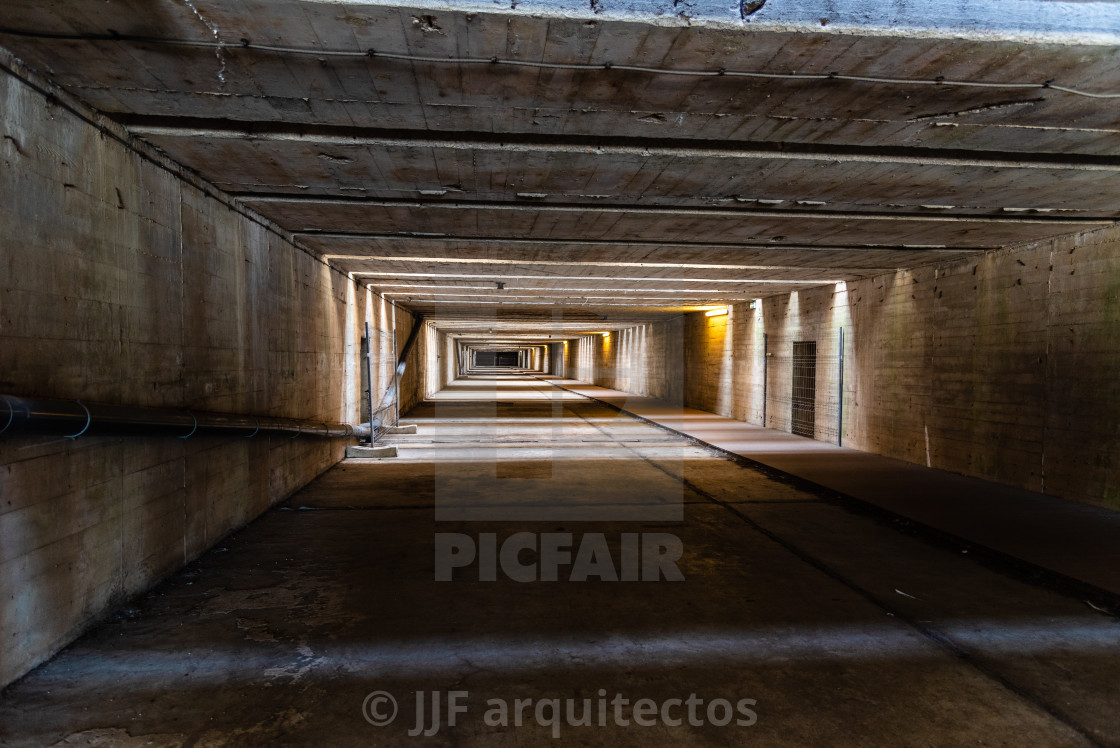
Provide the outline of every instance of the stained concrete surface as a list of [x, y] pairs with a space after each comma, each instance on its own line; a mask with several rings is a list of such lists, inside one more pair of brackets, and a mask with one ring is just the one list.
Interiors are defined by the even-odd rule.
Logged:
[[567, 379], [551, 377], [543, 381], [609, 405], [712, 446], [870, 504], [982, 548], [1000, 553], [1101, 591], [1105, 596], [1120, 596], [1120, 512], [885, 457], [727, 418], [708, 412]]
[[[571, 392], [558, 399], [553, 388], [533, 379], [456, 384], [407, 415], [419, 434], [399, 438], [400, 459], [345, 461], [285, 504], [272, 510], [5, 692], [0, 700], [0, 743], [7, 745], [390, 745], [422, 740], [430, 744], [733, 745], [1119, 745], [1120, 624], [1074, 597], [1048, 590], [771, 478]], [[682, 583], [480, 582], [472, 569], [449, 583], [433, 582], [433, 534], [438, 533], [604, 532], [615, 550], [621, 532], [672, 532], [683, 541]], [[522, 727], [489, 727], [483, 721], [488, 699], [597, 699], [599, 689], [631, 699], [755, 699], [754, 726], [624, 726], [561, 727], [559, 741], [530, 717]], [[562, 484], [567, 468], [581, 469], [591, 480], [572, 490], [580, 504], [681, 504], [682, 521], [490, 520], [436, 522], [433, 509], [456, 490], [505, 482], [506, 492], [475, 497], [498, 517], [521, 502], [552, 501], [550, 472]], [[469, 712], [431, 738], [412, 738], [414, 692], [464, 690]], [[377, 689], [394, 694], [402, 706], [396, 722], [380, 729], [363, 720], [363, 700]]]
[[[344, 272], [363, 273], [386, 290], [419, 272], [438, 279], [443, 295], [459, 290], [447, 270], [490, 278], [494, 260], [525, 266], [517, 274], [503, 302], [537, 317], [531, 299], [556, 286], [556, 271], [647, 316], [772, 294], [777, 280], [786, 292], [833, 285], [998, 247], [1107, 226], [1115, 220], [1116, 124], [1109, 97], [1119, 86], [1113, 51], [1120, 12], [1113, 3], [1028, 0], [961, 2], [657, 0], [422, 3], [418, 6], [271, 0], [266, 13], [243, 0], [159, 4], [158, 14], [130, 2], [11, 0], [0, 6], [0, 41], [31, 66], [251, 208], [290, 231]], [[712, 282], [689, 290], [707, 298], [652, 300], [635, 293], [666, 277]], [[398, 303], [434, 315], [449, 298], [411, 293]], [[627, 273], [589, 274], [581, 262], [632, 262]], [[498, 298], [474, 288], [457, 300], [480, 311]], [[555, 296], [554, 304], [577, 310], [584, 302], [579, 293]], [[718, 274], [698, 265], [738, 265]]]

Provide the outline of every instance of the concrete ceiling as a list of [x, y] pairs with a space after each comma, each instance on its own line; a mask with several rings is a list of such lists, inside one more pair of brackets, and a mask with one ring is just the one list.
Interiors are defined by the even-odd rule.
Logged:
[[0, 41], [34, 68], [289, 231], [302, 243], [405, 307], [435, 315], [442, 327], [468, 336], [490, 329], [582, 332], [609, 329], [657, 316], [848, 280], [1113, 223], [1120, 217], [1120, 99], [1096, 96], [1120, 93], [1120, 18], [1115, 4], [996, 0], [991, 7], [941, 1], [919, 11], [904, 3], [746, 3], [735, 6], [592, 2], [586, 7], [551, 0], [474, 8], [459, 2], [412, 9], [365, 3], [295, 0], [6, 0], [0, 7]]

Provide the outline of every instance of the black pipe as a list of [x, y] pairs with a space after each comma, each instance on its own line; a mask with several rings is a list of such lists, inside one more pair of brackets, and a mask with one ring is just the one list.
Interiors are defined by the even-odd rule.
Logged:
[[24, 398], [0, 394], [0, 437], [27, 435], [50, 435], [76, 438], [80, 436], [133, 435], [174, 436], [185, 438], [201, 434], [249, 437], [260, 435], [313, 436], [334, 438], [364, 436], [368, 434], [368, 427], [276, 417], [200, 412], [183, 409], [98, 404], [76, 400]]
[[371, 432], [370, 441], [371, 445], [378, 429], [385, 427], [386, 423], [380, 414], [386, 411], [393, 403], [396, 397], [400, 379], [406, 370], [407, 359], [417, 339], [424, 322], [424, 314], [415, 314], [413, 326], [401, 352], [399, 357], [393, 380], [382, 396], [381, 403], [377, 411], [377, 415], [371, 414]]
[[398, 374], [403, 374], [406, 360], [417, 339], [425, 316], [421, 313], [415, 315], [414, 324], [407, 339], [399, 357], [398, 370]]
[[373, 365], [374, 361], [373, 357], [372, 346], [373, 342], [370, 323], [366, 320], [365, 325], [365, 336], [366, 340], [365, 353], [363, 364], [365, 368], [366, 390], [366, 398], [368, 409], [368, 417], [371, 423], [374, 418], [375, 414], [375, 399], [373, 371]]
[[843, 427], [843, 405], [844, 383], [844, 327], [839, 327], [839, 347], [838, 370], [838, 437], [837, 445], [842, 447]]

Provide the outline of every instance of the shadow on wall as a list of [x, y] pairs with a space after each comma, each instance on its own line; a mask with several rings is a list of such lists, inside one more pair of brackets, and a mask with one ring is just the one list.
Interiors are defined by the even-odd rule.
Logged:
[[673, 401], [732, 418], [941, 469], [1099, 505], [1120, 509], [1120, 349], [1113, 344], [1120, 325], [1120, 228], [1112, 227], [919, 268], [734, 305], [726, 317], [707, 318], [702, 312], [619, 332], [618, 343], [600, 336], [581, 337], [568, 375], [599, 385]]

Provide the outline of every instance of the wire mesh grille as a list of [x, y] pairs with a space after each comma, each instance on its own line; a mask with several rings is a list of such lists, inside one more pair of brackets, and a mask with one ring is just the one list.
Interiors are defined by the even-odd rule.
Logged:
[[816, 375], [816, 341], [798, 341], [793, 343], [791, 362], [792, 377], [791, 392], [791, 433], [813, 438], [815, 437]]
[[789, 337], [768, 335], [765, 345], [765, 375], [766, 379], [765, 418], [766, 426], [823, 441], [840, 443], [840, 340], [800, 340]]

